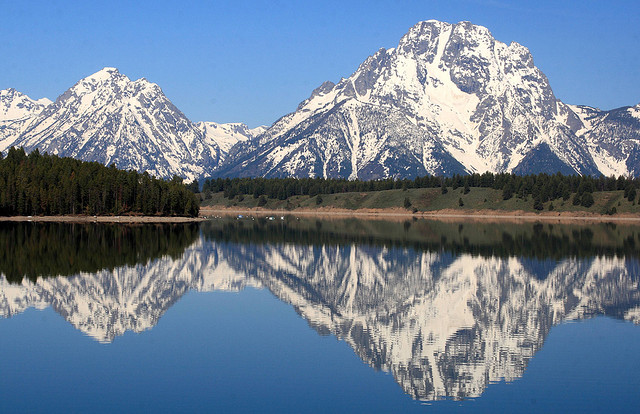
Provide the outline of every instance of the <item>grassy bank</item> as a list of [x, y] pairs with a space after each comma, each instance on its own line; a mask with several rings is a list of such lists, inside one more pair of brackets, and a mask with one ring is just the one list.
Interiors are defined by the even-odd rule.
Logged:
[[463, 188], [453, 190], [449, 188], [447, 194], [442, 194], [441, 188], [415, 189], [401, 189], [367, 192], [357, 192], [333, 194], [323, 194], [316, 196], [292, 196], [285, 200], [266, 198], [260, 204], [260, 199], [252, 196], [242, 195], [231, 198], [225, 198], [223, 192], [212, 194], [211, 198], [203, 201], [202, 206], [215, 206], [225, 208], [249, 209], [258, 207], [274, 210], [284, 210], [330, 208], [350, 210], [369, 209], [399, 209], [409, 212], [430, 212], [442, 210], [454, 210], [463, 214], [472, 213], [479, 210], [493, 210], [497, 212], [524, 212], [528, 213], [549, 212], [603, 215], [610, 215], [615, 208], [615, 215], [640, 214], [640, 205], [624, 198], [624, 191], [606, 191], [593, 193], [594, 203], [590, 208], [572, 204], [572, 197], [567, 200], [558, 199], [544, 203], [542, 211], [534, 209], [534, 201], [531, 197], [525, 198], [513, 197], [504, 201], [502, 191], [489, 188], [472, 187], [466, 195]]

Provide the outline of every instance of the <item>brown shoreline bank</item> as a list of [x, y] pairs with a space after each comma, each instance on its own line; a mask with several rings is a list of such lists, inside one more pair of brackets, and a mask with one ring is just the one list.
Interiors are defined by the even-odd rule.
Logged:
[[93, 223], [97, 222], [102, 223], [180, 223], [199, 222], [207, 219], [203, 217], [182, 217], [160, 216], [129, 216], [125, 215], [119, 216], [95, 216], [73, 215], [65, 215], [61, 216], [14, 216], [0, 217], [0, 222], [56, 222], [79, 223]]
[[640, 215], [603, 215], [586, 213], [564, 212], [545, 212], [537, 213], [521, 211], [486, 210], [472, 210], [463, 212], [452, 209], [413, 213], [402, 208], [380, 209], [360, 209], [354, 210], [322, 207], [317, 209], [274, 210], [258, 208], [239, 208], [220, 206], [205, 206], [200, 209], [200, 216], [247, 214], [268, 215], [297, 215], [321, 217], [348, 217], [390, 219], [422, 218], [435, 220], [454, 221], [460, 220], [469, 221], [532, 221], [539, 220], [563, 222], [589, 221], [596, 222], [607, 222], [616, 221], [640, 223]]
[[463, 212], [452, 209], [413, 213], [401, 208], [377, 209], [360, 209], [354, 210], [325, 207], [314, 209], [277, 210], [258, 208], [240, 208], [220, 206], [206, 206], [201, 208], [199, 217], [143, 216], [96, 216], [74, 215], [52, 216], [0, 216], [0, 222], [29, 222], [108, 223], [186, 223], [207, 221], [211, 216], [222, 215], [253, 214], [258, 215], [293, 215], [328, 218], [336, 218], [353, 217], [368, 219], [403, 220], [410, 218], [420, 218], [445, 221], [533, 221], [538, 220], [562, 222], [588, 221], [593, 222], [621, 222], [640, 223], [640, 215], [604, 215], [584, 213], [559, 212], [545, 212], [537, 213], [521, 211], [486, 210], [472, 210]]

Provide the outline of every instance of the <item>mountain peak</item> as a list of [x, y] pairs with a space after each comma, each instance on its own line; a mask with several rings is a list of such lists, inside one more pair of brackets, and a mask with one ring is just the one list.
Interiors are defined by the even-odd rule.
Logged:
[[80, 80], [77, 84], [87, 83], [96, 84], [100, 84], [116, 82], [121, 81], [130, 82], [128, 77], [120, 73], [118, 69], [111, 67], [106, 67]]
[[93, 76], [99, 75], [107, 77], [110, 76], [115, 76], [120, 74], [119, 70], [117, 68], [113, 67], [104, 67], [104, 68], [95, 73]]
[[404, 37], [412, 38], [421, 37], [425, 35], [440, 34], [445, 32], [454, 31], [460, 35], [463, 34], [486, 36], [493, 37], [489, 29], [483, 26], [474, 24], [468, 21], [461, 21], [457, 23], [450, 23], [431, 19], [429, 20], [419, 22], [410, 28]]

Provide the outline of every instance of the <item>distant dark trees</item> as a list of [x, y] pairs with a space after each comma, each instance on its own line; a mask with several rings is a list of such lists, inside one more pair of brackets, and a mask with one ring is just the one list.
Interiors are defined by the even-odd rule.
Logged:
[[487, 173], [482, 174], [458, 175], [448, 177], [428, 176], [398, 180], [392, 178], [372, 181], [314, 178], [221, 178], [205, 180], [203, 186], [205, 198], [212, 193], [223, 192], [225, 197], [232, 198], [238, 195], [252, 195], [255, 199], [264, 196], [268, 198], [284, 200], [291, 196], [306, 195], [311, 197], [321, 194], [329, 194], [349, 192], [364, 192], [397, 189], [426, 188], [441, 188], [442, 194], [446, 194], [449, 187], [455, 190], [463, 186], [463, 193], [467, 194], [471, 187], [492, 188], [501, 191], [504, 201], [515, 197], [526, 199], [530, 196], [536, 204], [536, 208], [541, 209], [546, 202], [557, 199], [568, 200], [574, 195], [573, 204], [588, 207], [594, 204], [592, 192], [624, 190], [626, 198], [632, 201], [636, 199], [637, 189], [640, 185], [640, 179], [624, 177], [600, 177], [554, 174], [520, 175], [504, 173], [497, 174]]
[[177, 177], [167, 181], [155, 178], [146, 173], [141, 174], [135, 171], [123, 171], [94, 162], [87, 162], [40, 153], [37, 149], [27, 155], [23, 149], [10, 148], [4, 157], [0, 154], [0, 215], [60, 215], [65, 214], [110, 215], [135, 214], [156, 215], [198, 216], [199, 208], [199, 198], [184, 185], [181, 178]]

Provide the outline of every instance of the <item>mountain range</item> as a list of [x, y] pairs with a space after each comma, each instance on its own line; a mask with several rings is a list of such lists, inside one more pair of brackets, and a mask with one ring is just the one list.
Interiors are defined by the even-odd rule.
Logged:
[[270, 126], [251, 129], [242, 124], [192, 123], [169, 100], [158, 86], [143, 79], [132, 81], [113, 68], [106, 68], [80, 81], [52, 103], [45, 100], [35, 101], [11, 89], [0, 94], [0, 152], [13, 145], [142, 171], [165, 177], [175, 174], [188, 179], [212, 176], [318, 177], [360, 179], [407, 178], [428, 174], [445, 175], [480, 172], [549, 173], [640, 176], [640, 105], [605, 111], [587, 106], [565, 104], [556, 97], [544, 73], [535, 66], [530, 50], [514, 41], [508, 45], [495, 39], [487, 28], [466, 22], [453, 24], [431, 20], [415, 24], [393, 49], [381, 49], [364, 61], [353, 74], [337, 83], [325, 82], [294, 110]]

